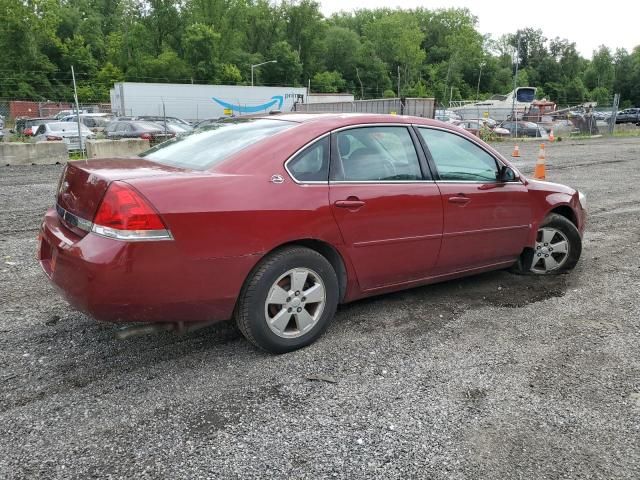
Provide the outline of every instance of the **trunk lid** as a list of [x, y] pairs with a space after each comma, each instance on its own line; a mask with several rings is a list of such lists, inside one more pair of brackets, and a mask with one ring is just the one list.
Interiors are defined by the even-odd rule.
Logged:
[[[73, 161], [68, 163], [63, 172], [57, 191], [57, 205], [74, 216], [92, 222], [99, 205], [111, 182], [117, 180], [126, 180], [143, 177], [174, 174], [185, 171], [178, 168], [163, 165], [141, 158], [136, 157], [132, 158], [106, 159], [83, 161]], [[77, 227], [72, 223], [70, 227]], [[60, 208], [57, 209], [60, 215]]]

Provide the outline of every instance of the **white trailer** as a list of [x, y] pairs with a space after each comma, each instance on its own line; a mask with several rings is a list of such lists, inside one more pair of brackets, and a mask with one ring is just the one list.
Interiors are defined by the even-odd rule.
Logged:
[[110, 93], [112, 110], [117, 116], [166, 116], [193, 120], [264, 113], [276, 110], [284, 112], [293, 111], [295, 103], [304, 102], [307, 94], [307, 89], [303, 87], [279, 87], [176, 84], [120, 82], [115, 84]]

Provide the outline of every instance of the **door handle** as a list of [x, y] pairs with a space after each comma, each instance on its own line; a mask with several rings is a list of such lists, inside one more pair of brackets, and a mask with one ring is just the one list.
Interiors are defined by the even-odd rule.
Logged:
[[468, 203], [471, 199], [469, 197], [463, 196], [452, 196], [448, 198], [449, 203], [461, 204], [463, 205]]
[[357, 209], [363, 207], [365, 204], [365, 202], [360, 200], [359, 199], [350, 197], [349, 199], [343, 200], [339, 200], [334, 203], [335, 206], [341, 208], [353, 209]]

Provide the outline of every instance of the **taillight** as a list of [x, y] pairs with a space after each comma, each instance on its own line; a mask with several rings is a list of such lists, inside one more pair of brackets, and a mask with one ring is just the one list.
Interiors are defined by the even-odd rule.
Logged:
[[122, 182], [112, 182], [103, 198], [93, 221], [92, 232], [107, 237], [123, 240], [137, 241], [142, 240], [169, 240], [173, 238], [159, 215], [143, 196], [132, 187]]
[[149, 133], [142, 133], [140, 136], [141, 139], [151, 140], [152, 139], [152, 135]]
[[46, 137], [47, 142], [48, 141], [59, 141], [63, 140], [63, 138], [58, 136], [48, 135]]

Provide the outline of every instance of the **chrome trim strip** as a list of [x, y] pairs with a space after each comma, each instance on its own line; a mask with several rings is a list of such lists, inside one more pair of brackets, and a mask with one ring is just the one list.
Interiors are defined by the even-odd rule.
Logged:
[[474, 184], [489, 185], [487, 184], [496, 185], [503, 185], [509, 183], [514, 183], [512, 182], [506, 182], [492, 181], [488, 180], [486, 181], [464, 180], [437, 180], [436, 183], [455, 183]]
[[134, 242], [141, 241], [153, 241], [174, 240], [169, 230], [165, 229], [155, 230], [123, 230], [115, 229], [95, 224], [78, 216], [73, 214], [56, 203], [56, 211], [61, 219], [70, 226], [79, 228], [89, 233], [93, 233], [103, 237], [118, 240]]
[[71, 227], [75, 227], [87, 232], [90, 232], [93, 224], [89, 221], [78, 216], [73, 214], [56, 203], [56, 210], [60, 218]]
[[413, 242], [418, 241], [442, 238], [443, 234], [430, 234], [428, 235], [424, 235], [408, 237], [394, 238], [385, 239], [360, 242], [354, 243], [353, 246], [355, 248], [368, 247], [372, 246], [385, 245], [397, 243]]
[[332, 133], [355, 128], [370, 127], [380, 127], [397, 126], [404, 127], [408, 129], [413, 125], [411, 123], [393, 122], [387, 122], [383, 123], [373, 122], [375, 123], [370, 123], [354, 124], [345, 126], [332, 130]]
[[407, 184], [423, 184], [427, 183], [432, 184], [437, 182], [430, 180], [368, 180], [356, 181], [354, 180], [332, 180], [328, 183], [332, 184], [382, 184], [389, 185], [400, 184], [398, 185]]
[[155, 241], [174, 240], [171, 234], [167, 229], [151, 230], [121, 230], [102, 226], [94, 224], [91, 230], [91, 232], [97, 235], [116, 240], [135, 242], [140, 241]]
[[484, 229], [473, 230], [458, 232], [449, 232], [443, 234], [443, 238], [448, 238], [473, 234], [491, 233], [504, 231], [530, 229], [531, 226], [527, 224], [528, 225], [521, 225], [502, 227], [496, 227]]

